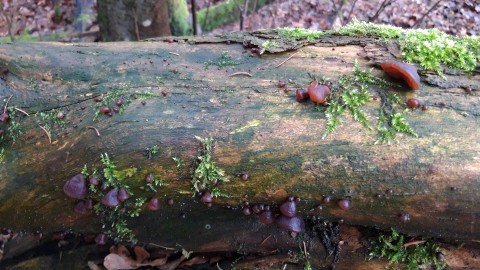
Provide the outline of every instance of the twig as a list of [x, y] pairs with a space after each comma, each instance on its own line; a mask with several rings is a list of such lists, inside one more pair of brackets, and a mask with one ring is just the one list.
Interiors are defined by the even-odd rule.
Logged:
[[410, 246], [415, 245], [421, 244], [427, 242], [424, 240], [420, 240], [416, 241], [413, 241], [405, 243], [403, 246], [406, 247]]
[[244, 4], [243, 9], [241, 15], [240, 26], [240, 30], [241, 32], [244, 28], [245, 21], [247, 17], [248, 11], [249, 0], [244, 0]]
[[354, 0], [353, 2], [347, 18], [345, 24], [348, 24], [350, 22], [352, 13], [355, 6], [357, 2], [357, 0]]
[[279, 67], [289, 60], [298, 53], [298, 51], [294, 53], [285, 60], [281, 62], [281, 63], [274, 67], [274, 68], [278, 68]]
[[180, 55], [177, 53], [171, 52], [167, 52], [170, 54], [178, 56]]
[[335, 2], [335, 0], [330, 1], [332, 2], [334, 9], [336, 14], [335, 17], [338, 17], [342, 26], [343, 24], [344, 26], [342, 16], [338, 16], [340, 15], [341, 8], [342, 10], [344, 3], [344, 1], [341, 1], [341, 3], [338, 9]]
[[305, 241], [301, 241], [303, 242], [304, 252], [305, 259], [307, 259], [307, 250]]
[[159, 247], [167, 250], [175, 250], [175, 248], [171, 248], [163, 246], [153, 243], [149, 243], [148, 245], [151, 245], [155, 247]]
[[193, 35], [197, 35], [197, 22], [196, 9], [196, 5], [195, 0], [191, 0], [191, 5], [192, 21]]
[[415, 23], [412, 27], [413, 28], [417, 28], [422, 22], [425, 17], [429, 14], [438, 6], [441, 1], [442, 3], [442, 0], [439, 0], [418, 20]]
[[270, 235], [264, 239], [259, 245], [260, 246], [262, 246], [267, 240], [271, 238], [272, 235]]
[[135, 32], [137, 41], [141, 40], [140, 39], [140, 35], [138, 25], [137, 15], [135, 10], [136, 9], [132, 8], [132, 12], [134, 19]]
[[91, 129], [95, 131], [98, 137], [100, 137], [101, 136], [98, 130], [98, 129], [93, 126], [87, 126], [88, 129]]
[[206, 10], [204, 19], [202, 25], [202, 30], [205, 31], [205, 29], [209, 13], [210, 3], [210, 2], [209, 0], [207, 4], [207, 8]]
[[30, 116], [27, 112], [23, 110], [16, 107], [14, 108], [18, 111], [19, 111], [28, 116]]
[[238, 72], [234, 73], [228, 76], [231, 77], [239, 75], [245, 75], [251, 77], [253, 76], [249, 73], [247, 72]]
[[369, 18], [368, 22], [372, 22], [375, 21], [380, 14], [385, 8], [386, 7], [391, 4], [391, 0], [384, 0], [381, 5], [377, 11], [374, 15], [373, 17]]
[[11, 96], [7, 99], [3, 109], [3, 113], [6, 113], [7, 107], [10, 100], [13, 96], [14, 95], [9, 95]]
[[39, 126], [46, 134], [48, 138], [50, 145], [52, 142], [50, 134], [43, 126], [39, 125]]

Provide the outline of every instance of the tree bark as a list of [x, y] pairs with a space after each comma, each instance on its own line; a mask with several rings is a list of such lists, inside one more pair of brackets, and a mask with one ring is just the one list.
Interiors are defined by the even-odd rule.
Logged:
[[170, 26], [170, 18], [168, 10], [169, 5], [168, 0], [152, 1], [118, 1], [102, 0], [98, 2], [98, 16], [101, 34], [104, 41], [114, 41], [137, 40], [137, 32], [140, 39], [162, 36], [171, 35]]
[[[152, 173], [169, 184], [156, 192], [163, 204], [160, 211], [146, 211], [128, 221], [140, 241], [149, 241], [169, 245], [179, 244], [204, 251], [221, 247], [235, 248], [239, 239], [254, 238], [243, 247], [252, 250], [258, 249], [258, 239], [276, 233], [287, 235], [274, 225], [261, 225], [254, 216], [244, 217], [241, 210], [244, 202], [268, 204], [275, 208], [290, 195], [301, 197], [298, 207], [301, 216], [318, 215], [330, 220], [343, 218], [346, 224], [384, 228], [394, 227], [402, 232], [465, 241], [479, 239], [480, 158], [478, 137], [480, 108], [478, 89], [479, 74], [461, 75], [446, 75], [447, 80], [437, 80], [436, 75], [423, 73], [420, 91], [392, 90], [403, 99], [416, 96], [431, 107], [426, 111], [410, 111], [406, 118], [418, 134], [418, 138], [400, 135], [398, 144], [375, 144], [377, 134], [362, 127], [347, 115], [338, 129], [322, 140], [326, 122], [324, 114], [314, 109], [313, 102], [300, 103], [295, 100], [295, 89], [307, 86], [311, 80], [308, 73], [331, 78], [334, 82], [343, 74], [350, 73], [356, 58], [361, 69], [373, 68], [373, 75], [388, 78], [374, 63], [392, 57], [388, 46], [376, 43], [372, 39], [332, 36], [294, 52], [263, 55], [259, 57], [244, 50], [240, 44], [244, 39], [256, 44], [275, 37], [275, 32], [236, 33], [218, 38], [177, 38], [175, 43], [154, 41], [100, 44], [26, 43], [0, 44], [0, 66], [9, 70], [0, 82], [0, 95], [5, 98], [12, 97], [8, 104], [26, 112], [31, 116], [18, 112], [14, 119], [25, 132], [14, 144], [7, 147], [0, 173], [0, 227], [10, 227], [19, 230], [50, 232], [61, 230], [73, 230], [79, 232], [101, 232], [101, 222], [95, 214], [80, 215], [73, 212], [75, 201], [66, 197], [62, 189], [66, 181], [82, 171], [85, 164], [90, 168], [101, 168], [100, 155], [107, 152], [119, 170], [133, 169], [136, 173], [128, 179], [132, 185], [143, 183], [146, 175]], [[216, 198], [210, 209], [192, 197], [191, 166], [199, 155], [199, 143], [194, 136], [215, 138], [216, 142], [213, 158], [217, 166], [223, 169], [230, 181], [219, 186], [231, 198]], [[93, 97], [106, 96], [120, 89], [128, 96], [147, 91], [155, 95], [144, 104], [134, 98], [124, 112], [110, 117], [102, 114], [93, 122], [94, 115], [98, 110]], [[51, 127], [51, 144], [42, 128], [46, 121], [39, 114], [63, 111], [65, 125]], [[205, 63], [214, 63], [226, 51], [238, 65], [225, 67], [210, 65], [207, 70]], [[380, 103], [373, 99], [364, 107], [373, 122]], [[331, 196], [332, 202], [325, 204], [321, 212], [310, 211], [327, 195]], [[337, 206], [337, 200], [349, 197], [351, 208], [344, 211]], [[154, 145], [158, 145], [160, 151], [149, 159], [143, 153]], [[276, 82], [290, 80], [287, 91], [278, 87]], [[300, 48], [308, 42], [285, 45], [282, 49]], [[173, 157], [185, 160], [185, 166], [179, 169]], [[410, 220], [402, 223], [398, 216], [408, 212]], [[472, 86], [474, 91], [467, 95], [461, 86]], [[172, 207], [163, 203], [168, 198], [176, 200]], [[228, 76], [238, 72], [248, 72], [251, 76], [240, 75]], [[251, 175], [247, 181], [238, 176], [245, 173]], [[212, 241], [220, 246], [201, 246]], [[98, 128], [99, 136], [88, 126]], [[294, 53], [292, 58], [275, 68]]]

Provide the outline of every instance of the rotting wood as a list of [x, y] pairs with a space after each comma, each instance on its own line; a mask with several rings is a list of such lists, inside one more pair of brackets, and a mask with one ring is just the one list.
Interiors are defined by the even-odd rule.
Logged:
[[[337, 80], [341, 74], [350, 73], [356, 58], [362, 69], [369, 69], [376, 59], [385, 56], [382, 44], [376, 44], [375, 55], [370, 47], [365, 59], [358, 56], [372, 40], [338, 36], [326, 37], [313, 46], [306, 46], [278, 69], [269, 68], [286, 56], [282, 54], [267, 54], [260, 57], [246, 53], [240, 44], [226, 44], [225, 40], [238, 41], [231, 36], [223, 38], [176, 39], [178, 43], [148, 41], [135, 43], [85, 44], [38, 43], [0, 44], [0, 67], [10, 70], [4, 81], [0, 79], [0, 93], [4, 98], [13, 95], [10, 104], [29, 112], [31, 116], [17, 119], [26, 131], [19, 142], [8, 148], [0, 172], [0, 226], [49, 232], [68, 229], [89, 232], [100, 230], [99, 220], [92, 214], [81, 216], [73, 212], [74, 201], [67, 199], [61, 190], [65, 181], [81, 171], [83, 166], [100, 167], [100, 154], [108, 153], [121, 169], [136, 168], [132, 181], [142, 181], [149, 172], [159, 176], [170, 185], [159, 189], [157, 195], [163, 199], [175, 198], [175, 206], [163, 206], [159, 212], [145, 212], [129, 222], [140, 240], [160, 239], [165, 247], [179, 242], [190, 247], [222, 236], [229, 245], [236, 245], [228, 237], [230, 231], [240, 227], [254, 231], [262, 227], [255, 218], [242, 216], [240, 204], [244, 201], [277, 205], [290, 194], [302, 198], [298, 209], [303, 216], [327, 194], [334, 199], [317, 214], [333, 220], [343, 218], [346, 223], [384, 228], [394, 227], [402, 232], [467, 241], [479, 239], [478, 216], [480, 161], [477, 136], [480, 99], [477, 91], [467, 95], [461, 87], [479, 82], [479, 74], [450, 76], [456, 82], [445, 89], [426, 84], [424, 76], [420, 91], [394, 90], [402, 99], [415, 96], [431, 106], [427, 112], [415, 111], [408, 113], [407, 120], [419, 134], [419, 138], [401, 136], [399, 144], [375, 145], [376, 133], [367, 130], [346, 116], [342, 125], [324, 140], [319, 139], [325, 128], [325, 116], [314, 109], [314, 104], [295, 102], [294, 91], [278, 91], [277, 81], [294, 80], [286, 87], [292, 90], [307, 86], [311, 80], [308, 73]], [[215, 200], [212, 209], [198, 203], [197, 198], [192, 198], [188, 166], [178, 169], [173, 156], [191, 164], [198, 154], [198, 143], [193, 136], [211, 137], [218, 141], [213, 158], [231, 180], [220, 187], [234, 198]], [[150, 91], [154, 96], [141, 105], [141, 99], [132, 101], [123, 114], [102, 115], [93, 123], [96, 106], [93, 97], [110, 93], [124, 88], [126, 96]], [[52, 145], [45, 142], [34, 118], [37, 114], [54, 109], [65, 111], [67, 126], [53, 127]], [[204, 68], [204, 62], [218, 58], [224, 50], [239, 64], [235, 66]], [[159, 145], [160, 151], [151, 161], [143, 156], [143, 150], [153, 145]], [[348, 210], [338, 209], [336, 200], [349, 197], [353, 207]], [[245, 38], [254, 43], [275, 33], [254, 33]], [[379, 102], [373, 101], [365, 106], [373, 122]], [[225, 76], [240, 70], [248, 70], [252, 77]], [[406, 211], [411, 220], [402, 224], [397, 216]], [[99, 138], [85, 127], [93, 125], [103, 134]], [[247, 172], [251, 177], [246, 182], [236, 176]], [[288, 51], [305, 45], [300, 43], [284, 47]], [[386, 78], [378, 68], [372, 74]], [[179, 56], [171, 56], [172, 45]], [[188, 219], [177, 218], [183, 212]], [[393, 194], [384, 194], [391, 187]]]

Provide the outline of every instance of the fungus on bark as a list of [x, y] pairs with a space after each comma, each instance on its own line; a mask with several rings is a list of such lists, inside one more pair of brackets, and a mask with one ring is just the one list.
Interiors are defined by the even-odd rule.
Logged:
[[389, 62], [385, 62], [381, 64], [382, 69], [391, 77], [397, 79], [403, 79], [407, 84], [411, 88], [415, 90], [419, 90], [420, 78], [417, 72], [417, 68], [413, 65], [394, 61], [393, 61]]
[[82, 174], [77, 174], [65, 183], [64, 188], [63, 187], [64, 192], [68, 197], [76, 199], [83, 199], [86, 197], [88, 189], [87, 188], [86, 182]]

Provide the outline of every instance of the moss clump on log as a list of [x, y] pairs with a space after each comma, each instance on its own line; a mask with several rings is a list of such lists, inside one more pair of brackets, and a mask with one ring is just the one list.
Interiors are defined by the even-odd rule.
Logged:
[[386, 41], [396, 39], [400, 46], [401, 54], [403, 59], [410, 63], [418, 63], [423, 69], [434, 71], [442, 75], [442, 65], [452, 68], [458, 69], [469, 72], [473, 71], [478, 65], [480, 58], [480, 37], [459, 37], [449, 35], [436, 29], [404, 29], [399, 27], [354, 21], [342, 28], [325, 31], [314, 31], [298, 28], [284, 28], [279, 30], [280, 35], [284, 37], [298, 39], [306, 39], [312, 42], [326, 35], [344, 35], [358, 37], [376, 37]]

